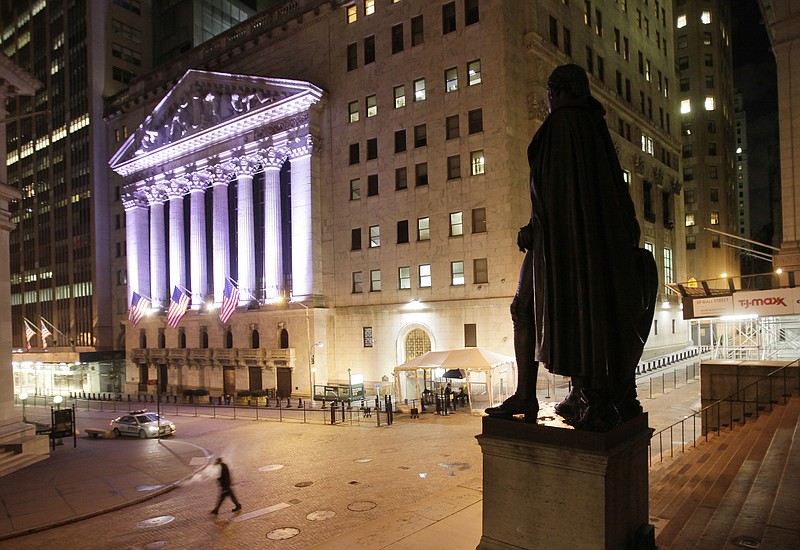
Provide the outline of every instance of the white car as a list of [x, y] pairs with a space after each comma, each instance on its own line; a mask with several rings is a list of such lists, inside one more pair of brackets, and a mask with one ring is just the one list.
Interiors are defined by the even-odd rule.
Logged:
[[133, 411], [127, 415], [122, 416], [115, 419], [110, 422], [110, 429], [116, 438], [123, 435], [136, 436], [143, 439], [150, 437], [155, 437], [159, 434], [163, 436], [171, 435], [175, 433], [175, 424], [161, 416], [159, 421], [159, 415], [145, 410]]

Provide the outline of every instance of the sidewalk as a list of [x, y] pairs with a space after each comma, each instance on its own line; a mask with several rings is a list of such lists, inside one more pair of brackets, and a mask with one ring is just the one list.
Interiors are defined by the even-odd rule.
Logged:
[[72, 438], [66, 439], [51, 454], [50, 458], [0, 479], [0, 540], [77, 521], [146, 500], [170, 490], [208, 465], [211, 459], [206, 449], [178, 440], [97, 439], [80, 436], [74, 449]]

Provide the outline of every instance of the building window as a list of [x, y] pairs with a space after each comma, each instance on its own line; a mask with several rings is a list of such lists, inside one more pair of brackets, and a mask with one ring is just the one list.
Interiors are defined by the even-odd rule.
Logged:
[[479, 22], [479, 0], [464, 0], [465, 22], [465, 27]]
[[470, 86], [475, 85], [481, 83], [481, 66], [480, 59], [467, 62], [468, 84]]
[[673, 273], [672, 253], [671, 249], [665, 247], [663, 250], [664, 284], [669, 284], [674, 282]]
[[357, 19], [357, 6], [353, 5], [347, 8], [347, 20], [348, 24], [356, 23]]
[[403, 34], [403, 24], [401, 23], [393, 26], [391, 30], [392, 48], [392, 55], [403, 51], [404, 47]]
[[411, 288], [410, 275], [410, 267], [405, 266], [399, 268], [398, 273], [398, 288], [402, 290]]
[[351, 230], [351, 250], [361, 250], [362, 246], [361, 237], [361, 228], [355, 228]]
[[458, 83], [457, 68], [453, 67], [445, 70], [445, 89], [446, 93], [452, 92], [458, 90]]
[[418, 267], [418, 288], [430, 288], [432, 283], [431, 270], [430, 264], [420, 264]]
[[705, 83], [706, 89], [714, 89], [714, 76], [712, 75], [706, 75], [705, 78]]
[[690, 227], [695, 226], [696, 222], [695, 221], [695, 214], [693, 213], [687, 213], [685, 216], [685, 225], [686, 227]]
[[686, 136], [691, 135], [691, 128], [692, 124], [691, 121], [685, 121], [681, 123], [681, 135]]
[[352, 293], [363, 293], [363, 276], [361, 271], [357, 271], [352, 273]]
[[692, 235], [687, 235], [686, 238], [686, 249], [688, 250], [692, 250], [696, 249], [696, 236]]
[[371, 95], [366, 97], [366, 115], [368, 118], [373, 117], [377, 115], [377, 100], [375, 95]]
[[679, 49], [683, 49], [687, 47], [688, 47], [688, 36], [686, 35], [682, 35], [678, 37], [677, 42], [677, 46]]
[[402, 129], [395, 132], [394, 143], [394, 152], [397, 153], [403, 152], [407, 150], [406, 130]]
[[380, 247], [380, 226], [369, 226], [369, 239], [370, 237], [369, 246], [371, 248], [375, 248]]
[[397, 222], [397, 243], [400, 244], [408, 243], [409, 241], [408, 220], [402, 220]]
[[400, 167], [395, 169], [395, 189], [398, 190], [407, 189], [407, 167]]
[[372, 348], [374, 340], [373, 339], [373, 327], [362, 327], [362, 334], [363, 346], [366, 348]]
[[450, 237], [463, 236], [463, 212], [454, 212], [450, 214]]
[[704, 66], [707, 67], [713, 67], [714, 65], [713, 58], [713, 54], [704, 54]]
[[468, 112], [468, 118], [469, 134], [473, 134], [482, 132], [483, 128], [482, 109], [476, 109]]
[[421, 78], [414, 81], [414, 102], [423, 101], [426, 99], [426, 90], [425, 79]]
[[708, 133], [716, 133], [716, 124], [714, 120], [708, 120], [707, 123], [707, 129]]
[[360, 179], [357, 178], [350, 180], [350, 200], [360, 200], [361, 196]]
[[602, 38], [603, 34], [603, 30], [602, 11], [595, 9], [595, 33]]
[[454, 139], [459, 137], [459, 115], [454, 115], [446, 117], [446, 140]]
[[365, 65], [375, 62], [375, 35], [364, 38], [364, 65]]
[[367, 140], [367, 160], [372, 160], [377, 158], [378, 154], [377, 138], [371, 138]]
[[470, 152], [471, 175], [480, 175], [485, 173], [485, 162], [483, 150], [479, 150]]
[[717, 154], [717, 146], [715, 142], [709, 142], [708, 145], [708, 154], [711, 156], [716, 156]]
[[715, 110], [715, 98], [712, 96], [707, 96], [705, 99], [704, 106], [706, 111], [711, 111]]
[[718, 179], [718, 167], [715, 165], [711, 165], [710, 164], [708, 173], [709, 179]]
[[352, 165], [360, 163], [360, 149], [358, 143], [353, 143], [355, 144], [350, 144], [349, 151], [349, 164]]
[[693, 145], [691, 144], [684, 144], [682, 147], [682, 158], [687, 159], [692, 158], [693, 154]]
[[417, 234], [418, 241], [425, 241], [430, 239], [430, 233], [429, 218], [427, 217], [417, 219], [417, 228], [418, 236]]
[[549, 18], [549, 33], [550, 41], [557, 49], [559, 44], [558, 41], [558, 23], [556, 18], [551, 15]]
[[359, 110], [358, 101], [353, 101], [348, 104], [349, 123], [354, 123], [359, 121]]
[[442, 30], [443, 34], [447, 34], [456, 30], [456, 11], [454, 2], [451, 2], [442, 6]]
[[451, 285], [456, 286], [460, 286], [465, 284], [464, 267], [464, 261], [454, 261], [450, 263], [451, 267]]
[[421, 124], [414, 127], [414, 147], [417, 148], [427, 146], [427, 133], [425, 124]]
[[381, 277], [380, 270], [370, 270], [370, 292], [377, 292], [381, 291]]
[[691, 112], [691, 100], [689, 99], [682, 99], [680, 105], [680, 112], [683, 114], [687, 114]]
[[427, 163], [419, 163], [415, 165], [415, 186], [421, 186], [428, 185], [428, 174]]
[[347, 46], [347, 71], [351, 71], [357, 69], [357, 43], [352, 43]]
[[411, 41], [412, 47], [415, 46], [420, 45], [424, 43], [424, 33], [423, 16], [419, 15], [411, 18]]
[[708, 10], [703, 10], [701, 14], [701, 22], [706, 25], [710, 24], [712, 20], [711, 12]]
[[594, 57], [593, 50], [587, 46], [586, 49], [586, 62], [587, 72], [590, 74], [594, 74]]
[[482, 233], [486, 232], [486, 208], [477, 208], [472, 210], [472, 233]]
[[481, 284], [488, 283], [488, 260], [485, 258], [478, 258], [473, 260], [473, 284]]
[[656, 218], [655, 213], [653, 209], [652, 190], [652, 183], [647, 181], [643, 181], [643, 207], [645, 220], [651, 222], [655, 222]]
[[562, 28], [563, 32], [563, 50], [566, 56], [571, 57], [571, 33], [569, 29], [565, 26]]
[[717, 211], [711, 211], [710, 216], [710, 224], [713, 225], [719, 225], [719, 212]]
[[623, 176], [623, 181], [626, 185], [626, 187], [630, 188], [631, 182], [631, 172], [627, 170], [623, 170], [622, 172]]
[[693, 181], [694, 179], [694, 172], [693, 167], [685, 167], [683, 170], [683, 177], [684, 181]]
[[677, 17], [677, 28], [680, 29], [686, 27], [687, 23], [687, 15], [685, 14], [679, 14]]
[[712, 235], [712, 248], [721, 248], [720, 235], [716, 234]]
[[686, 189], [684, 192], [684, 203], [687, 204], [693, 204], [695, 201], [695, 190], [693, 189]]
[[710, 201], [713, 202], [719, 202], [719, 188], [710, 188], [709, 193], [710, 191]]
[[476, 324], [472, 323], [473, 324], [464, 324], [464, 347], [477, 347], [477, 333]]
[[399, 85], [394, 87], [394, 108], [400, 108], [405, 107], [406, 103], [405, 98], [405, 85]]
[[368, 177], [368, 196], [375, 196], [379, 194], [378, 174], [369, 174]]
[[365, 15], [370, 15], [374, 14], [375, 10], [375, 0], [365, 0], [364, 4], [365, 10]]
[[689, 66], [689, 60], [688, 56], [682, 56], [677, 59], [677, 65], [679, 70], [688, 70]]
[[460, 155], [455, 155], [447, 157], [447, 178], [448, 180], [460, 178], [461, 177], [460, 164]]

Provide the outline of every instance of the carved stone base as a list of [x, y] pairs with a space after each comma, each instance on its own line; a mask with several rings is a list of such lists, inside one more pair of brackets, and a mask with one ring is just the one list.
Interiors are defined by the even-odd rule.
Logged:
[[477, 437], [483, 451], [483, 535], [477, 550], [542, 549], [623, 549], [641, 547], [635, 532], [648, 524], [648, 471], [647, 448], [651, 432], [648, 427], [647, 414], [642, 415], [606, 434], [487, 417], [483, 418], [483, 433]]

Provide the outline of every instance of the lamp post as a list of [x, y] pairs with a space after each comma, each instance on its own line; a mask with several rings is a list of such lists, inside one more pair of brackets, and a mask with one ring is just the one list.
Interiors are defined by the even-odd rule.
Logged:
[[26, 404], [28, 397], [28, 396], [27, 392], [20, 392], [19, 394], [19, 398], [22, 402], [23, 412], [23, 423], [27, 423], [26, 414]]
[[63, 396], [61, 395], [57, 395], [53, 397], [53, 403], [57, 405], [57, 409], [61, 410], [60, 409], [60, 407], [63, 400]]
[[307, 342], [309, 350], [309, 364], [308, 368], [309, 372], [309, 385], [310, 383], [309, 394], [310, 402], [313, 403], [313, 393], [314, 389], [313, 387], [312, 366], [311, 351], [314, 346], [311, 344], [310, 328], [309, 307], [299, 301], [296, 301], [290, 297], [290, 303], [295, 303], [301, 306], [305, 309], [305, 313], [307, 329]]
[[311, 393], [310, 397], [312, 404], [314, 397], [315, 375], [316, 370], [315, 363], [314, 353], [313, 351], [315, 347], [323, 347], [324, 345], [322, 341], [312, 344], [309, 348], [309, 365], [311, 385]]

